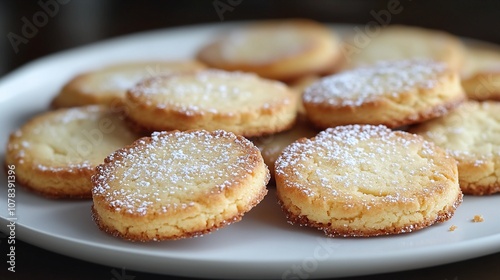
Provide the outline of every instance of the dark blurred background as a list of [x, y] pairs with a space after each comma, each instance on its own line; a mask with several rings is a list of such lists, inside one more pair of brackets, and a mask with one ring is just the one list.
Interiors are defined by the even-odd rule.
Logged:
[[[371, 0], [285, 0], [281, 1], [259, 0], [140, 1], [124, 0], [0, 0], [0, 78], [19, 67], [40, 57], [63, 50], [92, 43], [104, 39], [141, 31], [185, 25], [255, 19], [286, 18], [294, 17], [309, 18], [323, 22], [338, 23], [366, 24], [374, 20], [376, 15], [391, 24], [406, 24], [445, 30], [457, 35], [479, 39], [500, 44], [500, 0], [475, 1]], [[36, 279], [35, 275], [43, 275], [42, 279], [68, 279], [66, 275], [72, 275], [72, 279], [118, 279], [123, 270], [96, 265], [61, 256], [19, 241], [18, 247], [20, 267], [15, 279]], [[480, 267], [489, 272], [496, 280], [500, 254], [467, 262], [453, 264], [439, 268], [433, 268], [396, 274], [374, 276], [368, 279], [477, 279], [475, 271], [468, 268]], [[161, 276], [156, 277], [149, 274], [130, 272], [133, 277], [124, 279], [167, 279]], [[388, 17], [383, 12], [389, 7], [397, 7], [401, 11]], [[6, 270], [2, 269], [0, 279], [8, 279], [12, 275], [5, 276]], [[2, 253], [7, 250], [2, 246]]]
[[408, 24], [445, 30], [458, 35], [480, 39], [500, 44], [500, 1], [471, 1], [365, 0], [289, 0], [277, 1], [255, 0], [209, 0], [187, 1], [144, 1], [122, 0], [37, 0], [31, 1], [1, 0], [0, 5], [0, 32], [1, 36], [0, 51], [0, 77], [22, 65], [41, 56], [108, 38], [141, 31], [184, 25], [253, 19], [300, 17], [309, 18], [324, 22], [365, 24], [374, 20], [374, 14], [387, 10], [389, 5], [398, 5], [402, 10], [397, 14], [392, 14], [390, 20], [379, 14], [382, 19], [392, 24]]

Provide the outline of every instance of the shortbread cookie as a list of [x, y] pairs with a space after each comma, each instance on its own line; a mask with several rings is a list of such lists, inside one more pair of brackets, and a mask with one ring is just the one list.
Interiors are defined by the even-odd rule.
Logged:
[[489, 101], [484, 102], [468, 101], [460, 106], [449, 114], [440, 118], [421, 124], [410, 129], [411, 132], [420, 134], [425, 138], [436, 143], [439, 146], [445, 149], [458, 161], [459, 179], [462, 190], [465, 194], [480, 195], [485, 195], [500, 192], [500, 103]]
[[420, 122], [445, 114], [450, 108], [454, 108], [466, 98], [460, 83], [460, 75], [442, 63], [427, 60], [411, 59], [413, 60], [389, 61], [379, 62], [372, 66], [359, 68], [323, 78], [306, 89], [302, 99], [309, 119], [320, 128], [324, 128], [348, 124], [382, 124], [393, 128]]
[[343, 69], [350, 69], [362, 66], [371, 65], [381, 60], [425, 59], [440, 61], [446, 63], [451, 68], [458, 71], [462, 67], [464, 59], [464, 46], [460, 39], [452, 35], [442, 31], [428, 29], [401, 25], [392, 25], [381, 28], [378, 32], [370, 33], [360, 33], [356, 32], [346, 40], [343, 50], [345, 57]]
[[496, 100], [500, 101], [500, 48], [495, 49], [491, 48], [470, 47], [467, 50], [466, 62], [462, 74], [462, 86], [470, 99], [479, 100]]
[[195, 61], [174, 61], [170, 62], [164, 61], [148, 61], [146, 62], [133, 62], [113, 65], [97, 70], [78, 75], [66, 84], [52, 102], [52, 106], [56, 108], [63, 107], [70, 107], [94, 104], [103, 104], [115, 106], [119, 106], [127, 90], [143, 79], [161, 75], [165, 75], [173, 73], [200, 70], [206, 68], [202, 63]]
[[16, 165], [16, 179], [28, 188], [45, 196], [57, 198], [90, 198], [92, 187], [90, 177], [97, 165], [103, 162], [104, 158], [117, 149], [129, 144], [140, 137], [131, 131], [122, 117], [111, 112], [107, 107], [95, 105], [68, 109], [61, 109], [41, 114], [30, 120], [18, 130], [11, 134], [7, 147], [6, 158], [6, 164]]
[[208, 132], [202, 130], [185, 132], [155, 132], [149, 137], [141, 138], [129, 146], [117, 151], [106, 158], [104, 164], [98, 166], [96, 174], [92, 178], [93, 186], [93, 217], [100, 229], [119, 237], [134, 241], [148, 241], [185, 238], [199, 236], [240, 220], [244, 214], [259, 203], [267, 193], [266, 185], [269, 179], [269, 172], [258, 150], [249, 140], [225, 131]]
[[450, 219], [461, 202], [463, 196], [459, 187], [457, 165], [456, 161], [440, 148], [416, 135], [400, 131], [393, 131], [383, 126], [361, 125], [349, 125], [327, 129], [311, 139], [300, 139], [286, 148], [276, 162], [275, 172], [278, 198], [287, 218], [291, 223], [316, 228], [323, 231], [329, 236], [374, 236], [404, 233], [414, 231]]
[[271, 175], [274, 176], [274, 163], [285, 147], [297, 140], [304, 137], [309, 138], [315, 136], [319, 131], [303, 117], [299, 117], [297, 121], [293, 127], [289, 130], [279, 133], [251, 139], [254, 144], [258, 147], [262, 155], [265, 162], [268, 166], [271, 171]]
[[228, 72], [220, 70], [206, 70], [193, 73], [179, 74], [153, 78], [142, 82], [128, 92], [125, 100], [126, 110], [130, 119], [140, 125], [150, 130], [186, 130], [195, 129], [216, 130], [221, 129], [245, 136], [256, 136], [273, 133], [285, 130], [292, 126], [296, 117], [297, 97], [288, 87], [280, 82], [262, 79], [252, 73]]
[[203, 62], [212, 67], [232, 71], [256, 72], [261, 77], [286, 81], [313, 74], [330, 73], [335, 69], [341, 57], [340, 40], [335, 32], [314, 21], [296, 19], [298, 20], [273, 20], [260, 22], [231, 31], [212, 43], [202, 48], [197, 57]]

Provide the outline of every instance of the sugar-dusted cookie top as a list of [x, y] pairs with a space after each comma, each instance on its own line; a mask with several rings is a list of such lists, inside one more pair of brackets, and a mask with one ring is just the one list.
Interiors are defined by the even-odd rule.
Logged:
[[291, 222], [320, 229], [330, 236], [371, 236], [409, 232], [449, 219], [463, 199], [458, 183], [457, 162], [440, 148], [416, 135], [400, 131], [393, 131], [383, 126], [361, 125], [349, 125], [327, 129], [311, 139], [303, 138], [286, 147], [274, 165], [278, 197], [284, 211]]
[[94, 217], [100, 228], [110, 233], [127, 239], [143, 241], [184, 238], [203, 234], [241, 219], [243, 214], [259, 203], [267, 192], [266, 185], [269, 179], [269, 172], [258, 150], [249, 140], [225, 131], [208, 132], [201, 130], [182, 132], [178, 131], [153, 133], [150, 137], [141, 138], [131, 145], [119, 150], [107, 157], [104, 163], [97, 168], [97, 172], [93, 177], [93, 207]]
[[452, 70], [443, 63], [422, 59], [412, 59], [408, 60], [388, 61], [379, 62], [374, 65], [351, 70], [325, 77], [307, 87], [302, 97], [307, 115], [315, 125], [324, 128], [338, 125], [353, 124], [381, 124], [391, 127], [396, 127], [419, 122], [442, 115], [465, 99], [465, 95], [460, 83], [460, 78], [457, 72]]
[[125, 102], [127, 112], [131, 120], [144, 127], [153, 130], [171, 130], [175, 129], [184, 130], [195, 129], [216, 130], [221, 129], [246, 136], [254, 136], [278, 132], [286, 129], [293, 125], [296, 115], [297, 96], [284, 83], [260, 78], [255, 74], [239, 72], [230, 72], [219, 70], [206, 70], [197, 72], [157, 77], [144, 81], [133, 88], [128, 92]]

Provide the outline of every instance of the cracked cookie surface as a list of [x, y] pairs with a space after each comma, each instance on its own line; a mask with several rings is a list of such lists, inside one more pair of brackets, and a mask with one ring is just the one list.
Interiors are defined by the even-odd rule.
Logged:
[[322, 229], [328, 236], [374, 236], [410, 232], [450, 219], [463, 198], [458, 183], [457, 165], [454, 159], [432, 143], [424, 140], [419, 136], [400, 131], [392, 131], [384, 126], [358, 125], [349, 125], [327, 129], [311, 139], [300, 139], [286, 148], [275, 163], [275, 171], [278, 199], [289, 221], [296, 224]]
[[134, 241], [153, 241], [200, 236], [240, 220], [244, 214], [259, 203], [267, 193], [267, 185], [270, 175], [259, 151], [249, 140], [225, 131], [208, 132], [203, 130], [189, 131], [155, 132], [149, 137], [141, 138], [129, 146], [119, 150], [107, 157], [104, 164], [100, 165], [92, 179], [93, 185], [93, 217], [99, 228], [115, 236]]
[[500, 192], [500, 116], [498, 113], [500, 110], [500, 103], [492, 101], [479, 102], [471, 100], [466, 102], [446, 116], [421, 124], [410, 129], [411, 132], [419, 134], [428, 140], [433, 142], [444, 149], [458, 161], [459, 179], [462, 190], [465, 194], [480, 195], [486, 195]]

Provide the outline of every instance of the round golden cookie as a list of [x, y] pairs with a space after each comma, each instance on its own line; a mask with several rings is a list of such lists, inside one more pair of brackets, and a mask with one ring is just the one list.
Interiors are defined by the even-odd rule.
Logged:
[[460, 78], [456, 71], [451, 70], [442, 63], [428, 60], [412, 59], [411, 60], [389, 61], [379, 62], [371, 66], [363, 67], [343, 72], [323, 78], [306, 89], [303, 95], [303, 101], [308, 118], [316, 125], [321, 128], [350, 124], [381, 124], [394, 128], [420, 122], [443, 115], [450, 109], [455, 107], [465, 99], [465, 95], [460, 83]]
[[265, 78], [287, 81], [308, 75], [327, 73], [332, 73], [338, 63], [341, 56], [339, 38], [334, 32], [321, 24], [310, 20], [300, 19], [292, 20], [274, 20], [264, 21], [239, 28], [229, 32], [214, 42], [202, 48], [198, 54], [198, 59], [212, 67], [232, 71], [237, 71], [253, 72]]
[[131, 143], [140, 136], [132, 132], [121, 116], [110, 111], [107, 107], [95, 105], [91, 106], [55, 110], [34, 117], [11, 135], [8, 142], [5, 161], [7, 165], [16, 165], [17, 180], [30, 189], [45, 196], [57, 198], [90, 198], [92, 186], [90, 178], [96, 166], [102, 162], [104, 158], [117, 149]]
[[465, 48], [460, 39], [452, 35], [442, 31], [402, 25], [390, 25], [371, 32], [357, 32], [348, 38], [342, 48], [345, 57], [342, 69], [350, 69], [362, 66], [372, 65], [378, 61], [412, 59], [416, 58], [440, 61], [447, 64], [451, 68], [457, 71], [461, 68], [464, 62]]
[[462, 85], [468, 97], [472, 99], [481, 101], [486, 100], [495, 100], [500, 101], [500, 48], [492, 48], [468, 47], [466, 61], [462, 74]]
[[295, 121], [298, 98], [287, 86], [279, 82], [263, 79], [251, 73], [233, 72], [228, 72], [220, 70], [205, 70], [197, 72], [157, 77], [142, 82], [130, 90], [126, 95], [125, 104], [128, 117], [134, 122], [150, 130], [179, 130], [202, 129], [211, 131], [221, 129], [245, 136], [256, 136], [273, 133], [285, 130], [291, 127]]
[[327, 129], [311, 139], [300, 139], [286, 148], [275, 163], [276, 168], [275, 173], [278, 199], [287, 218], [291, 223], [316, 228], [323, 231], [329, 236], [372, 236], [396, 234], [414, 231], [450, 219], [461, 202], [463, 196], [459, 187], [456, 161], [440, 148], [416, 135], [400, 131], [392, 131], [384, 126], [360, 125], [349, 125]]
[[98, 166], [96, 174], [92, 178], [93, 186], [93, 217], [100, 229], [119, 237], [134, 241], [148, 241], [176, 239], [199, 236], [240, 220], [244, 214], [260, 202], [267, 193], [266, 185], [269, 179], [269, 172], [258, 150], [249, 140], [225, 131], [209, 132], [201, 130], [184, 132], [155, 132], [149, 137], [141, 138], [129, 146], [119, 150], [107, 157], [102, 165]]
[[98, 70], [88, 72], [77, 76], [69, 81], [61, 90], [53, 100], [51, 105], [55, 108], [81, 106], [95, 104], [103, 104], [115, 106], [119, 106], [123, 99], [127, 90], [143, 79], [161, 75], [190, 71], [194, 71], [204, 69], [204, 65], [196, 61], [145, 61], [143, 62], [133, 62], [111, 65]]
[[475, 195], [486, 195], [500, 192], [500, 103], [492, 101], [479, 102], [475, 101], [468, 101], [447, 115], [437, 119], [429, 121], [411, 128], [410, 131], [418, 134], [430, 141], [447, 150], [458, 162], [459, 177], [460, 183], [463, 193]]

